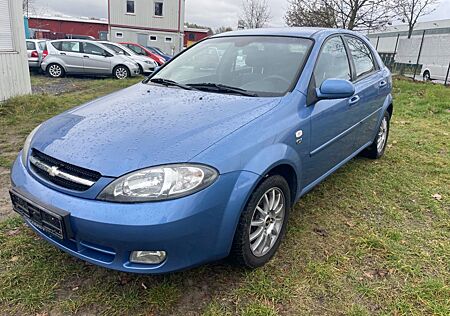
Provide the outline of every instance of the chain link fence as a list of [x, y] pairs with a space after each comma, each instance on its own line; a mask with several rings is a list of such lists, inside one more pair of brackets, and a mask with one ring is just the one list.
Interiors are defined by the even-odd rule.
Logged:
[[385, 64], [389, 68], [393, 74], [401, 75], [413, 78], [415, 80], [434, 81], [442, 83], [445, 85], [450, 85], [450, 27], [444, 28], [437, 28], [413, 31], [411, 38], [408, 38], [408, 32], [406, 31], [369, 34], [368, 36], [371, 42], [376, 48]]

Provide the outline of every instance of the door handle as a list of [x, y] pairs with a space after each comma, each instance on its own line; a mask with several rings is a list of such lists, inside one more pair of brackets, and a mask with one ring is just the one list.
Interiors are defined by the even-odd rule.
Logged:
[[379, 82], [379, 87], [382, 88], [386, 86], [387, 86], [387, 81], [385, 80], [383, 80]]
[[66, 53], [61, 52], [60, 55], [66, 55]]
[[351, 97], [349, 101], [349, 105], [353, 105], [357, 104], [360, 100], [360, 97], [358, 95], [354, 95], [356, 96]]
[[85, 55], [82, 57], [87, 58], [91, 58], [89, 56]]

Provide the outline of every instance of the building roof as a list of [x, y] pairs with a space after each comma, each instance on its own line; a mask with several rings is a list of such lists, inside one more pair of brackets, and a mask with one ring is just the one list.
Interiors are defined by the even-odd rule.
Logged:
[[39, 19], [52, 20], [59, 21], [76, 22], [85, 23], [104, 24], [108, 24], [108, 21], [105, 19], [94, 19], [86, 17], [77, 17], [65, 16], [60, 16], [40, 15], [42, 16], [34, 15], [30, 15], [29, 18], [32, 19]]
[[197, 28], [184, 27], [184, 31], [187, 32], [194, 32], [203, 33], [207, 33], [211, 30], [207, 29]]
[[[415, 25], [413, 34], [422, 34], [423, 30], [432, 30], [431, 33], [450, 33], [450, 19], [445, 19], [443, 20], [439, 20], [423, 22], [419, 22]], [[391, 25], [387, 27], [382, 30], [378, 30], [367, 35], [370, 37], [384, 36], [389, 35], [395, 36], [398, 34], [402, 35], [406, 35], [408, 31], [408, 24], [400, 24], [398, 25]]]

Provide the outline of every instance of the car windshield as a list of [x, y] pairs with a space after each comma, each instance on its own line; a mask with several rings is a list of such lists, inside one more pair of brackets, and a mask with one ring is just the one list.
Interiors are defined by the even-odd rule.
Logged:
[[129, 56], [130, 54], [128, 53], [123, 49], [113, 44], [107, 43], [101, 43], [105, 46], [110, 49], [117, 55], [124, 55]]
[[[149, 81], [158, 82], [162, 80], [187, 86], [197, 89], [203, 89], [214, 92], [223, 93], [232, 93], [231, 88], [252, 93], [257, 96], [283, 96], [292, 88], [307, 57], [310, 48], [312, 44], [312, 40], [304, 38], [266, 36], [240, 36], [238, 37], [227, 37], [213, 38], [203, 41], [184, 52], [160, 70], [155, 76], [151, 77]], [[226, 91], [219, 87], [227, 87]]]

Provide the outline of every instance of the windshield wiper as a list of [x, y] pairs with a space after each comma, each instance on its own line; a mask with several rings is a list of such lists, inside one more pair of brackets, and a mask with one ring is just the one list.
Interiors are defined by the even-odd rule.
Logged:
[[186, 90], [193, 90], [193, 87], [171, 80], [162, 78], [154, 78], [150, 79], [150, 82], [163, 85], [166, 86], [174, 86], [179, 87]]
[[229, 93], [233, 93], [242, 95], [247, 96], [255, 97], [259, 96], [257, 94], [244, 89], [239, 88], [221, 84], [211, 83], [197, 83], [193, 84], [188, 84], [188, 86], [199, 90], [215, 92]]

